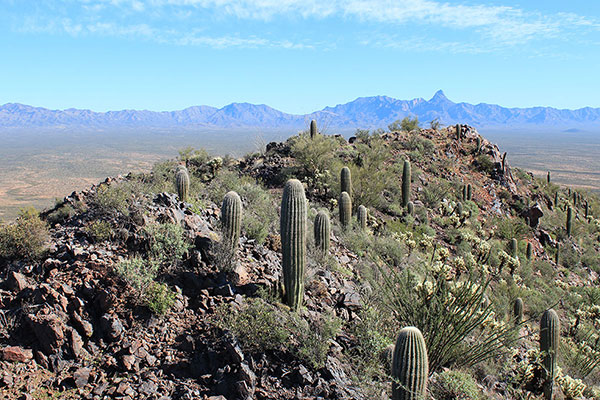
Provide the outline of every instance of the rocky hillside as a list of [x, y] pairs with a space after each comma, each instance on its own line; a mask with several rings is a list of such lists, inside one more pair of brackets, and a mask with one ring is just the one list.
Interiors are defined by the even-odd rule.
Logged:
[[[401, 370], [419, 369], [421, 386], [414, 389], [433, 399], [600, 398], [600, 243], [599, 198], [583, 191], [559, 186], [509, 166], [511, 158], [468, 126], [413, 130], [408, 122], [394, 132], [359, 132], [347, 142], [343, 137], [304, 133], [240, 159], [214, 158], [202, 151], [183, 151], [177, 159], [159, 164], [148, 173], [111, 178], [82, 192], [74, 192], [43, 213], [25, 209], [15, 223], [0, 226], [0, 392], [5, 399], [343, 399], [402, 398]], [[398, 333], [407, 325], [419, 328], [429, 360], [403, 358]], [[300, 179], [307, 201], [279, 210], [293, 195], [282, 190], [289, 179]], [[288, 248], [302, 231], [302, 212], [293, 218], [295, 207], [306, 210], [306, 237]], [[243, 216], [237, 220], [224, 196], [235, 202], [238, 193]], [[281, 256], [296, 251], [299, 256], [291, 260]], [[302, 278], [290, 278], [290, 268]]]

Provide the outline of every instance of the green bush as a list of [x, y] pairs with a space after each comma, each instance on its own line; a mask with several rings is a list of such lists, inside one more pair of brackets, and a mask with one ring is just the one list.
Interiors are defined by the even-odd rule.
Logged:
[[167, 223], [168, 224], [154, 224], [144, 227], [144, 232], [149, 244], [149, 251], [150, 257], [164, 267], [168, 269], [178, 264], [191, 246], [184, 237], [184, 230], [180, 225]]
[[495, 168], [494, 162], [492, 160], [488, 155], [482, 154], [476, 158], [476, 164], [479, 170], [489, 175], [491, 175]]
[[113, 231], [110, 222], [97, 220], [92, 222], [85, 227], [85, 231], [88, 236], [95, 242], [100, 242], [108, 240], [112, 237]]
[[175, 300], [175, 293], [169, 289], [169, 288], [166, 284], [153, 282], [146, 290], [145, 295], [146, 303], [150, 310], [156, 314], [161, 315], [165, 314], [173, 305]]
[[27, 208], [21, 210], [15, 222], [10, 224], [4, 224], [0, 225], [0, 258], [11, 259], [19, 259], [36, 260], [42, 257], [46, 250], [46, 244], [49, 239], [49, 231], [46, 223], [40, 219], [39, 214], [34, 208]]
[[233, 333], [246, 351], [261, 353], [271, 350], [286, 351], [306, 362], [313, 368], [317, 369], [322, 367], [325, 361], [330, 341], [339, 331], [340, 323], [337, 318], [325, 317], [313, 324], [309, 324], [306, 320], [286, 309], [277, 307], [268, 303], [261, 298], [250, 298], [238, 309], [231, 305], [225, 305], [216, 310], [215, 321], [218, 326]]
[[437, 400], [478, 400], [484, 398], [481, 393], [474, 378], [470, 375], [464, 372], [458, 371], [448, 370], [439, 374], [430, 387], [430, 391], [433, 397]]
[[119, 214], [127, 216], [129, 215], [129, 207], [136, 192], [130, 182], [119, 182], [121, 183], [103, 184], [99, 185], [93, 198], [92, 203], [98, 211], [106, 215], [114, 215]]
[[142, 259], [141, 257], [135, 257], [133, 258], [124, 260], [118, 263], [115, 267], [115, 272], [135, 290], [141, 294], [150, 286], [157, 275], [159, 266], [156, 262]]
[[48, 214], [46, 218], [47, 222], [53, 225], [58, 223], [61, 224], [70, 218], [75, 214], [75, 209], [71, 205], [67, 204], [62, 204], [52, 212]]

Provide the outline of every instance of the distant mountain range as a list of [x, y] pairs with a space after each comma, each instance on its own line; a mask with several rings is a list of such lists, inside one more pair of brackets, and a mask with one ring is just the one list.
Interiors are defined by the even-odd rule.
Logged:
[[320, 127], [346, 129], [385, 127], [394, 121], [409, 116], [417, 116], [424, 126], [436, 118], [444, 125], [460, 123], [487, 128], [548, 128], [570, 130], [600, 128], [600, 108], [583, 108], [575, 110], [562, 110], [549, 107], [507, 108], [497, 105], [481, 103], [476, 105], [451, 102], [440, 89], [429, 101], [424, 99], [400, 100], [384, 96], [362, 97], [350, 102], [303, 115], [288, 114], [267, 106], [244, 103], [233, 103], [222, 108], [206, 106], [194, 106], [182, 110], [157, 112], [144, 110], [129, 110], [102, 112], [76, 109], [53, 110], [14, 103], [10, 103], [0, 106], [0, 128], [70, 128], [100, 130], [119, 128], [159, 128], [166, 129], [189, 128], [229, 129], [244, 128], [279, 129], [304, 129], [311, 119], [316, 119]]

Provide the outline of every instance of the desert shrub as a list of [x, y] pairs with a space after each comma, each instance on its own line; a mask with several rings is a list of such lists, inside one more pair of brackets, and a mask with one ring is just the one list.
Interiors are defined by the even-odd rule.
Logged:
[[381, 306], [394, 314], [400, 326], [410, 325], [418, 327], [423, 333], [428, 348], [430, 371], [438, 371], [443, 367], [458, 366], [470, 366], [495, 356], [505, 349], [508, 344], [514, 340], [516, 328], [511, 324], [504, 324], [493, 319], [493, 307], [487, 299], [486, 291], [489, 281], [473, 273], [462, 279], [456, 279], [452, 282], [447, 281], [447, 273], [452, 269], [441, 260], [424, 269], [423, 277], [419, 278], [412, 272], [407, 269], [399, 273], [393, 268], [381, 267], [381, 280], [372, 282], [376, 292], [381, 293]]
[[144, 293], [146, 304], [150, 309], [150, 310], [156, 314], [161, 315], [165, 314], [173, 305], [175, 300], [175, 294], [166, 284], [162, 283], [152, 282]]
[[64, 204], [58, 204], [54, 211], [48, 214], [46, 218], [47, 222], [53, 225], [58, 223], [60, 224], [64, 222], [70, 218], [74, 215], [76, 211], [71, 205], [62, 203]]
[[233, 333], [240, 342], [245, 350], [254, 352], [275, 351], [287, 351], [306, 362], [312, 367], [316, 369], [323, 367], [329, 347], [329, 340], [336, 336], [341, 324], [337, 318], [326, 317], [311, 324], [296, 314], [285, 309], [270, 304], [261, 298], [252, 298], [247, 300], [238, 311], [235, 306], [225, 305], [216, 310], [215, 320], [218, 326]]
[[465, 372], [451, 370], [447, 370], [439, 374], [433, 382], [430, 388], [432, 396], [437, 400], [478, 400], [483, 398], [481, 391], [479, 389], [475, 380], [472, 376]]
[[300, 174], [299, 178], [303, 180], [311, 180], [315, 179], [326, 171], [333, 173], [338, 171], [332, 171], [333, 163], [335, 160], [335, 151], [340, 147], [340, 143], [335, 137], [323, 135], [318, 135], [311, 139], [309, 134], [302, 134], [291, 139], [291, 153], [297, 162], [300, 169]]
[[494, 163], [488, 155], [482, 154], [476, 158], [476, 164], [479, 170], [489, 175], [494, 171], [495, 167]]
[[130, 182], [118, 182], [120, 183], [102, 184], [97, 187], [96, 192], [92, 200], [92, 203], [98, 211], [106, 215], [114, 215], [119, 214], [127, 216], [129, 215], [129, 207], [136, 192], [133, 186]]
[[491, 224], [496, 226], [495, 234], [498, 238], [506, 240], [510, 240], [513, 238], [520, 238], [527, 233], [529, 229], [526, 224], [522, 219], [518, 218], [497, 217], [490, 220]]
[[405, 146], [409, 151], [413, 151], [425, 156], [431, 155], [435, 150], [435, 144], [430, 140], [419, 135], [411, 135], [405, 143]]
[[451, 189], [451, 186], [449, 182], [445, 180], [438, 180], [436, 181], [431, 181], [428, 185], [424, 186], [422, 191], [419, 196], [420, 200], [424, 203], [424, 205], [431, 209], [438, 207], [442, 199], [446, 198]]
[[149, 253], [151, 258], [167, 269], [174, 266], [181, 260], [188, 250], [190, 246], [184, 236], [184, 230], [179, 224], [154, 224], [144, 227], [144, 232], [149, 244]]
[[0, 225], [0, 258], [11, 259], [22, 258], [20, 259], [37, 260], [46, 252], [46, 243], [49, 238], [49, 232], [46, 222], [41, 220], [38, 212], [33, 208], [26, 208], [21, 210], [15, 222], [10, 224], [4, 224]]
[[110, 239], [113, 233], [112, 227], [109, 222], [97, 220], [92, 222], [85, 227], [85, 231], [88, 236], [95, 242], [100, 242], [105, 241]]
[[158, 265], [156, 262], [149, 260], [145, 260], [140, 257], [134, 257], [119, 262], [115, 267], [115, 273], [119, 276], [135, 290], [139, 293], [144, 293], [147, 288], [152, 284], [158, 272]]
[[418, 116], [412, 119], [408, 116], [401, 120], [397, 120], [392, 123], [388, 125], [388, 129], [390, 132], [397, 131], [401, 131], [410, 132], [419, 129], [419, 125]]

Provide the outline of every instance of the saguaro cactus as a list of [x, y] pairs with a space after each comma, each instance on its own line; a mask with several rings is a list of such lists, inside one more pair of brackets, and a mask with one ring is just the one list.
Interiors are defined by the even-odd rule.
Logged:
[[550, 184], [551, 180], [551, 175], [549, 170], [547, 173], [547, 183]]
[[461, 124], [456, 124], [456, 138], [459, 142], [461, 140], [462, 128]]
[[343, 167], [340, 174], [341, 192], [347, 192], [351, 199], [352, 197], [352, 187], [351, 172], [349, 168], [347, 167]]
[[455, 208], [455, 212], [458, 217], [461, 217], [463, 213], [463, 206], [461, 202], [458, 202]]
[[316, 120], [312, 119], [310, 125], [310, 135], [311, 139], [315, 139], [314, 138], [317, 134], [317, 125]]
[[476, 153], [480, 153], [481, 151], [481, 138], [479, 135], [476, 140]]
[[555, 264], [559, 265], [560, 249], [560, 245], [558, 242], [556, 245], [555, 262]]
[[573, 215], [573, 211], [571, 207], [568, 207], [567, 212], [566, 228], [567, 236], [571, 237], [572, 229]]
[[410, 200], [411, 178], [411, 166], [409, 160], [405, 160], [403, 165], [402, 184], [402, 206], [405, 208]]
[[391, 372], [395, 381], [392, 385], [392, 400], [425, 400], [426, 396], [428, 373], [429, 373], [428, 358], [426, 346], [424, 339], [419, 329], [415, 327], [405, 327], [399, 333], [394, 350]]
[[469, 184], [467, 185], [466, 196], [466, 200], [472, 200], [472, 189], [471, 184]]
[[544, 368], [543, 374], [544, 380], [543, 389], [544, 387], [544, 396], [546, 400], [552, 400], [553, 394], [554, 379], [556, 374], [557, 366], [557, 355], [559, 346], [560, 332], [560, 322], [557, 314], [552, 308], [543, 313], [540, 323], [540, 350], [543, 354], [542, 364]]
[[558, 207], [559, 196], [558, 192], [556, 192], [554, 198], [554, 207]]
[[281, 211], [280, 228], [282, 251], [282, 264], [285, 294], [285, 302], [293, 310], [297, 310], [302, 304], [304, 289], [304, 275], [306, 260], [306, 238], [307, 216], [307, 205], [304, 188], [301, 182], [295, 179], [289, 179], [285, 185], [281, 204]]
[[466, 201], [467, 199], [467, 185], [463, 185], [462, 190], [462, 201]]
[[357, 216], [358, 220], [361, 230], [365, 231], [367, 227], [367, 220], [368, 212], [367, 208], [363, 205], [358, 206]]
[[234, 191], [230, 191], [225, 196], [222, 203], [221, 212], [221, 222], [224, 239], [233, 249], [237, 248], [241, 230], [242, 214], [242, 203], [238, 194]]
[[510, 246], [511, 256], [515, 258], [517, 257], [518, 253], [518, 243], [516, 239], [514, 237], [511, 241]]
[[531, 242], [529, 242], [527, 243], [526, 256], [528, 261], [531, 261], [533, 256], [533, 250]]
[[328, 253], [330, 246], [330, 222], [328, 214], [324, 211], [320, 211], [315, 218], [314, 225], [314, 230], [315, 244], [318, 249], [324, 253]]
[[517, 325], [521, 323], [523, 318], [523, 302], [521, 298], [516, 298], [513, 304], [513, 319], [515, 324]]
[[584, 209], [584, 217], [587, 219], [589, 215], [589, 203], [586, 201]]
[[189, 191], [190, 179], [187, 170], [181, 168], [177, 170], [175, 178], [176, 187], [178, 195], [180, 201], [185, 202], [187, 198], [187, 195]]
[[408, 215], [413, 216], [414, 214], [414, 203], [411, 201], [409, 201], [407, 205], [407, 213]]
[[339, 206], [340, 222], [343, 228], [345, 229], [349, 227], [351, 223], [351, 214], [352, 206], [351, 199], [348, 193], [344, 191], [341, 193], [339, 201]]

